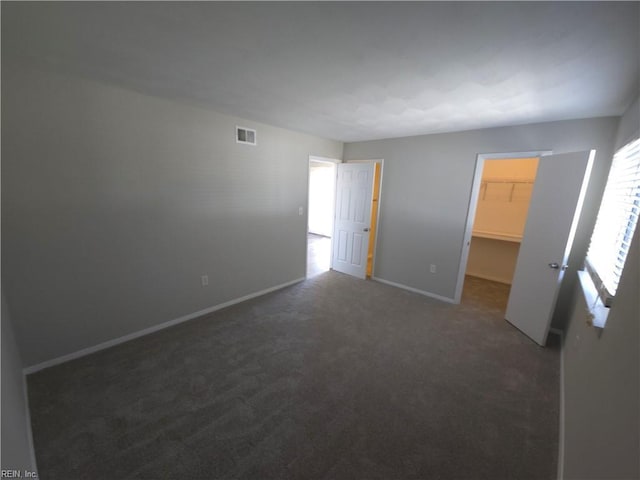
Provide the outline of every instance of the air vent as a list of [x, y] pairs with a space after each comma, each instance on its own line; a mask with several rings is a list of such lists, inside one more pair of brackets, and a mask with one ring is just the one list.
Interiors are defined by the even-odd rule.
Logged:
[[238, 143], [250, 145], [257, 145], [256, 136], [256, 130], [250, 129], [244, 127], [236, 126], [236, 142]]

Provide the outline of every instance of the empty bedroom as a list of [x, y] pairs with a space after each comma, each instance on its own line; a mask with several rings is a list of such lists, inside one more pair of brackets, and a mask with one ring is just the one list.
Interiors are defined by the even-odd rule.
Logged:
[[2, 1], [1, 10], [2, 431], [0, 476], [8, 478], [75, 479], [510, 479], [623, 480], [640, 478], [640, 228], [636, 228], [640, 195], [640, 2], [22, 2]]

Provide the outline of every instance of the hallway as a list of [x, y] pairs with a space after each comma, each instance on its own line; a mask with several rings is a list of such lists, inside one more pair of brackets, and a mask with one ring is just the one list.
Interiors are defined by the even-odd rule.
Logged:
[[308, 242], [307, 263], [307, 278], [311, 278], [329, 270], [331, 265], [331, 238], [315, 234], [309, 233], [307, 237]]

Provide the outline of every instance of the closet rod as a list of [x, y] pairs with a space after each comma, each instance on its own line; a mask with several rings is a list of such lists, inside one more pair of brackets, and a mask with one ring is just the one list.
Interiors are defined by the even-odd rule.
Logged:
[[514, 183], [529, 184], [533, 184], [535, 180], [531, 179], [529, 180], [515, 179], [485, 179], [487, 180], [482, 180], [482, 183], [486, 184], [487, 183]]
[[487, 179], [481, 181], [481, 186], [480, 186], [482, 194], [481, 199], [485, 200], [488, 188], [488, 184], [492, 183], [497, 184], [511, 184], [511, 188], [509, 196], [509, 202], [513, 201], [513, 196], [516, 184], [534, 184], [534, 179], [527, 180], [519, 179]]

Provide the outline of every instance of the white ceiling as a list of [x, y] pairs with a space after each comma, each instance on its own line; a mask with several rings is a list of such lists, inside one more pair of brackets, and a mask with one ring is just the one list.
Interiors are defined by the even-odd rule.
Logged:
[[353, 141], [565, 119], [622, 114], [639, 90], [640, 36], [640, 3], [584, 2], [469, 2], [383, 2], [185, 3], [2, 2], [2, 69], [18, 62], [124, 86], [141, 92], [195, 103], [221, 112], [334, 139]]

